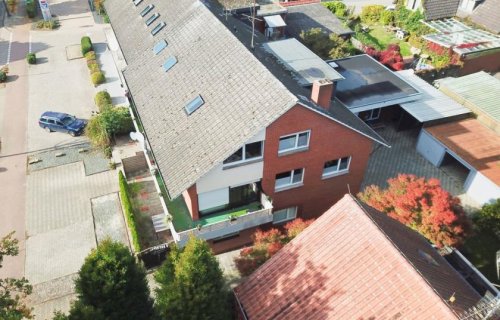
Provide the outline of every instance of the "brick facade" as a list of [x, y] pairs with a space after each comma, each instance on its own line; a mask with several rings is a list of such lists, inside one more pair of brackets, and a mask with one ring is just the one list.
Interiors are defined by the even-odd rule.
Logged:
[[199, 217], [198, 197], [196, 188], [196, 184], [195, 184], [183, 192], [182, 195], [184, 198], [184, 200], [193, 220], [199, 220], [200, 216]]
[[[287, 112], [267, 128], [264, 152], [264, 168], [262, 185], [264, 192], [273, 198], [274, 211], [294, 206], [298, 206], [298, 216], [310, 218], [319, 216], [340, 199], [350, 189], [351, 193], [355, 194], [359, 191], [373, 145], [373, 141], [348, 128], [304, 107], [297, 105]], [[279, 137], [307, 130], [311, 131], [308, 150], [282, 156], [278, 155]], [[275, 178], [276, 174], [304, 167], [304, 177], [303, 186], [275, 193]], [[348, 172], [350, 173], [322, 180], [323, 165], [327, 161], [341, 158], [346, 156], [352, 156]]]
[[500, 51], [488, 54], [486, 53], [477, 57], [469, 59], [463, 61], [463, 66], [460, 72], [460, 76], [462, 76], [470, 74], [481, 71], [490, 72], [494, 73], [500, 71]]

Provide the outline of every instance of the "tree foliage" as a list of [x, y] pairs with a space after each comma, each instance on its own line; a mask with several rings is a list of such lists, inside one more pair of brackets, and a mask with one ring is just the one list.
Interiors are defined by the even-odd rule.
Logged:
[[488, 204], [483, 205], [480, 211], [474, 216], [474, 221], [477, 227], [481, 230], [490, 230], [500, 238], [500, 199], [496, 199], [496, 201]]
[[340, 1], [329, 1], [327, 2], [323, 2], [322, 4], [332, 12], [332, 13], [341, 18], [346, 18], [349, 13], [349, 11], [344, 3]]
[[388, 189], [382, 189], [373, 185], [366, 188], [358, 197], [367, 204], [408, 226], [420, 233], [437, 246], [457, 246], [462, 243], [469, 229], [469, 223], [460, 204], [460, 200], [441, 188], [439, 180], [419, 178], [414, 175], [400, 174], [396, 178], [388, 179]]
[[300, 37], [305, 46], [322, 58], [325, 59], [334, 59], [346, 57], [352, 55], [354, 51], [354, 49], [350, 43], [337, 35], [333, 34], [333, 33], [329, 35], [321, 30], [321, 28], [313, 28], [306, 31], [301, 31]]
[[384, 12], [385, 8], [383, 5], [371, 5], [367, 6], [363, 6], [360, 16], [360, 20], [364, 23], [375, 23], [379, 21], [383, 12]]
[[[33, 319], [31, 308], [27, 307], [24, 301], [27, 296], [32, 293], [32, 287], [25, 278], [18, 279], [12, 278], [7, 278], [3, 279], [0, 279], [0, 319], [5, 320], [10, 320]], [[12, 232], [0, 239], [0, 269], [2, 266], [4, 256], [17, 256], [19, 252], [18, 245], [18, 240], [13, 237], [14, 232]]]
[[248, 276], [260, 266], [263, 264], [281, 249], [286, 244], [294, 238], [308, 226], [312, 223], [313, 220], [309, 220], [305, 221], [299, 218], [286, 224], [284, 227], [284, 232], [274, 228], [267, 231], [258, 230], [253, 234], [254, 246], [242, 249], [239, 256], [235, 258], [235, 265], [242, 276]]
[[386, 50], [380, 51], [377, 50], [373, 47], [369, 46], [365, 46], [364, 49], [365, 53], [371, 56], [375, 59], [389, 68], [396, 71], [402, 70], [404, 67], [404, 63], [403, 58], [401, 54], [399, 45], [395, 44], [390, 44]]
[[130, 253], [129, 249], [120, 243], [108, 239], [101, 242], [87, 257], [79, 272], [78, 277], [75, 281], [75, 286], [78, 299], [72, 306], [68, 318], [70, 320], [97, 320], [142, 319], [147, 320], [154, 316], [153, 305], [146, 279], [146, 274], [144, 268], [136, 263], [135, 259]]
[[110, 145], [111, 137], [116, 134], [121, 134], [130, 132], [134, 128], [131, 116], [127, 107], [105, 107], [101, 113], [91, 118], [86, 126], [85, 133], [91, 142], [97, 147], [104, 148]]
[[166, 260], [154, 277], [160, 285], [156, 292], [157, 309], [163, 319], [229, 319], [228, 291], [225, 285], [222, 272], [216, 259], [213, 255], [207, 243], [203, 240], [191, 237], [183, 249], [173, 248]]

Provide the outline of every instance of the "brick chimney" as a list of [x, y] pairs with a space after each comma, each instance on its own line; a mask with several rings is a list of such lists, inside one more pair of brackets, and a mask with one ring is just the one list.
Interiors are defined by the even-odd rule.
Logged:
[[311, 95], [311, 100], [323, 108], [327, 110], [329, 109], [334, 89], [334, 84], [331, 80], [323, 79], [321, 80], [317, 80], [313, 82], [312, 90]]

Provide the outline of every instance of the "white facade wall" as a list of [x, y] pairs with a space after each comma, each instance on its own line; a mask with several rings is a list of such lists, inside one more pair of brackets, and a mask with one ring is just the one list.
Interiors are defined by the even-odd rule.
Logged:
[[[197, 181], [196, 186], [198, 194], [200, 195], [207, 192], [220, 189], [242, 185], [258, 181], [262, 179], [263, 171], [263, 161], [259, 161], [251, 164], [243, 165], [229, 169], [223, 170], [223, 167], [222, 163], [217, 166]], [[246, 143], [248, 143], [265, 140], [265, 129], [264, 129]]]
[[420, 132], [416, 148], [418, 153], [419, 153], [425, 158], [429, 161], [435, 166], [440, 166], [446, 152], [446, 148], [437, 141], [426, 131], [423, 128]]
[[481, 173], [474, 170], [470, 173], [465, 185], [464, 184], [464, 188], [467, 194], [477, 202], [482, 205], [490, 202], [500, 198], [500, 187], [486, 177]]

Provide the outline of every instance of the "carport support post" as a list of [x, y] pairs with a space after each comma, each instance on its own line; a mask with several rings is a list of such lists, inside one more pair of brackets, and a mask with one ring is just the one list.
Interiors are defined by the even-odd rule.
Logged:
[[6, 2], [6, 0], [3, 0], [4, 7], [8, 17], [12, 16], [11, 15], [8, 9]]

